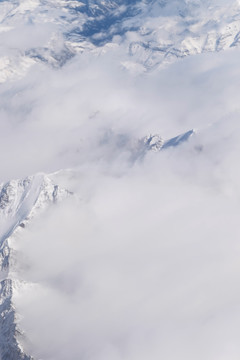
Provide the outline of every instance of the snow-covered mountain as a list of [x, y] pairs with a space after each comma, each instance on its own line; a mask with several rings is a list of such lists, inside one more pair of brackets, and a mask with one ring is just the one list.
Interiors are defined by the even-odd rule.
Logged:
[[237, 285], [239, 281], [239, 173], [238, 168], [240, 136], [239, 125], [239, 88], [240, 0], [1, 0], [0, 5], [0, 180], [0, 360], [153, 360], [162, 358], [167, 360], [238, 359], [240, 354], [238, 337], [240, 296]]
[[[37, 61], [57, 68], [62, 66], [77, 53], [89, 52], [94, 56], [98, 56], [103, 52], [116, 52], [118, 48], [122, 54], [118, 62], [126, 68], [137, 73], [157, 68], [187, 56], [207, 52], [219, 51], [238, 46], [240, 37], [239, 33], [240, 5], [238, 1], [190, 1], [179, 0], [169, 1], [144, 1], [140, 0], [132, 1], [65, 1], [37, 0], [31, 1], [25, 0], [7, 1], [1, 1], [0, 8], [1, 20], [0, 29], [1, 34], [0, 63], [0, 81], [3, 82], [10, 78], [22, 76]], [[20, 39], [15, 38], [23, 27], [26, 27], [23, 36], [28, 38]]]
[[0, 297], [0, 349], [1, 359], [5, 360], [10, 359], [14, 360], [23, 359], [25, 360], [33, 358], [25, 354], [21, 346], [21, 340], [24, 336], [18, 327], [17, 322], [17, 316], [14, 305], [13, 300], [14, 293], [21, 289], [21, 281], [16, 276], [15, 262], [17, 261], [16, 254], [11, 246], [12, 239], [17, 236], [21, 236], [21, 233], [32, 219], [42, 212], [49, 206], [58, 202], [71, 195], [71, 193], [54, 184], [51, 179], [41, 173], [21, 180], [12, 180], [0, 186], [0, 222], [1, 226], [0, 235], [0, 278], [1, 282]]

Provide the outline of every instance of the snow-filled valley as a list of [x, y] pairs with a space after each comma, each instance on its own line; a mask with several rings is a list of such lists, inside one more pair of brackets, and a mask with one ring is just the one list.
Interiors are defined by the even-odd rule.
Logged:
[[0, 360], [7, 360], [175, 360], [239, 360], [240, 348], [238, 337], [240, 317], [240, 247], [239, 243], [240, 173], [238, 166], [240, 150], [240, 67], [240, 2], [236, 0], [103, 0], [2, 0], [0, 4], [0, 302]]

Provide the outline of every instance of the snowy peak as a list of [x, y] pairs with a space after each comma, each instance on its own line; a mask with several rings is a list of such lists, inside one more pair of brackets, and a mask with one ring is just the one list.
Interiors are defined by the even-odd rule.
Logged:
[[157, 152], [161, 150], [166, 148], [179, 146], [181, 143], [185, 142], [194, 134], [194, 130], [190, 130], [186, 132], [175, 137], [165, 140], [158, 134], [153, 135], [149, 135], [141, 139], [139, 142], [143, 148], [145, 148], [146, 151], [150, 151]]
[[[194, 130], [190, 130], [184, 133], [169, 139], [165, 139], [159, 134], [150, 134], [145, 136], [141, 138], [137, 138], [129, 136], [129, 134], [121, 133], [115, 133], [111, 130], [106, 130], [103, 134], [98, 142], [99, 147], [96, 156], [97, 158], [101, 157], [100, 158], [108, 162], [115, 161], [118, 156], [122, 154], [125, 154], [124, 158], [132, 165], [139, 160], [143, 160], [147, 154], [152, 152], [157, 153], [172, 147], [177, 147], [189, 140], [191, 136], [195, 133]], [[90, 140], [89, 143], [93, 143]]]
[[164, 142], [163, 138], [159, 135], [158, 134], [156, 135], [149, 135], [143, 138], [141, 142], [142, 142], [144, 147], [148, 150], [156, 152], [160, 150], [162, 147], [164, 143]]
[[0, 237], [0, 330], [0, 358], [3, 360], [29, 360], [33, 358], [25, 354], [20, 344], [21, 337], [23, 335], [17, 325], [15, 310], [12, 299], [14, 291], [21, 285], [18, 280], [13, 279], [14, 273], [10, 267], [11, 261], [13, 256], [11, 247], [9, 243], [10, 237], [14, 235], [15, 230], [22, 228], [34, 217], [36, 216], [49, 206], [68, 197], [71, 193], [55, 184], [49, 177], [43, 174], [39, 174], [20, 180], [12, 180], [0, 186], [0, 220], [1, 224]]
[[28, 177], [22, 180], [12, 180], [0, 186], [0, 221], [4, 221], [7, 226], [4, 230], [0, 232], [1, 245], [3, 245], [4, 240], [12, 234], [16, 227], [20, 225], [23, 227], [26, 221], [33, 217], [37, 212], [43, 209], [48, 205], [62, 199], [67, 196], [68, 196], [69, 192], [59, 188], [59, 186], [54, 184], [48, 177], [42, 174], [37, 174], [37, 175]]
[[151, 134], [146, 136], [139, 140], [135, 149], [134, 150], [134, 160], [137, 160], [139, 158], [143, 158], [149, 151], [157, 153], [157, 152], [161, 151], [170, 147], [176, 147], [189, 140], [190, 137], [194, 134], [194, 130], [190, 130], [186, 132], [175, 137], [165, 140], [158, 134], [154, 134], [154, 135]]

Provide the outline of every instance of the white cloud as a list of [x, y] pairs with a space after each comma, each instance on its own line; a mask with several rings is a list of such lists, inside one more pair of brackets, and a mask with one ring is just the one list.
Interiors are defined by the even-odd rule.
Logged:
[[[102, 167], [88, 177], [94, 184], [89, 198], [77, 205], [70, 202], [52, 210], [27, 230], [17, 249], [24, 253], [24, 264], [29, 267], [20, 274], [25, 280], [38, 283], [34, 291], [28, 287], [16, 300], [17, 308], [24, 317], [20, 324], [26, 331], [32, 344], [29, 348], [37, 358], [52, 359], [78, 358], [89, 359], [143, 359], [147, 356], [184, 359], [221, 357], [234, 359], [238, 353], [236, 337], [238, 322], [238, 305], [240, 293], [237, 286], [239, 269], [238, 222], [238, 204], [235, 197], [224, 190], [225, 175], [221, 175], [222, 164], [217, 165], [206, 157], [209, 153], [190, 152], [194, 142], [178, 150], [162, 153], [160, 157], [152, 155], [143, 163], [119, 178], [101, 173]], [[79, 190], [85, 192], [79, 175]], [[231, 179], [227, 179], [228, 187], [232, 187]], [[199, 174], [206, 169], [203, 179]], [[192, 170], [192, 161], [197, 162]]]

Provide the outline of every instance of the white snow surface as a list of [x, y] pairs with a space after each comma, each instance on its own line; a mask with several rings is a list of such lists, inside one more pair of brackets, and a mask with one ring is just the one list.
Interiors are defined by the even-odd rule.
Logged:
[[[98, 56], [103, 52], [114, 52], [117, 46], [124, 57], [119, 61], [125, 69], [137, 74], [158, 68], [190, 55], [225, 50], [239, 45], [240, 19], [240, 6], [239, 1], [233, 0], [227, 1], [195, 1], [173, 0], [167, 2], [163, 1], [138, 1], [133, 6], [130, 1], [123, 5], [123, 1], [91, 1], [83, 3], [79, 1], [64, 1], [38, 0], [34, 1], [22, 0], [9, 1], [5, 0], [0, 3], [0, 12], [1, 16], [0, 35], [2, 40], [0, 51], [0, 82], [23, 77], [36, 62], [40, 62], [56, 68], [63, 65], [77, 53], [91, 53], [91, 56]], [[133, 14], [124, 13], [129, 6]], [[25, 27], [24, 33], [20, 36], [21, 32]], [[118, 16], [117, 21], [113, 20]], [[98, 23], [95, 27], [94, 22]]]

